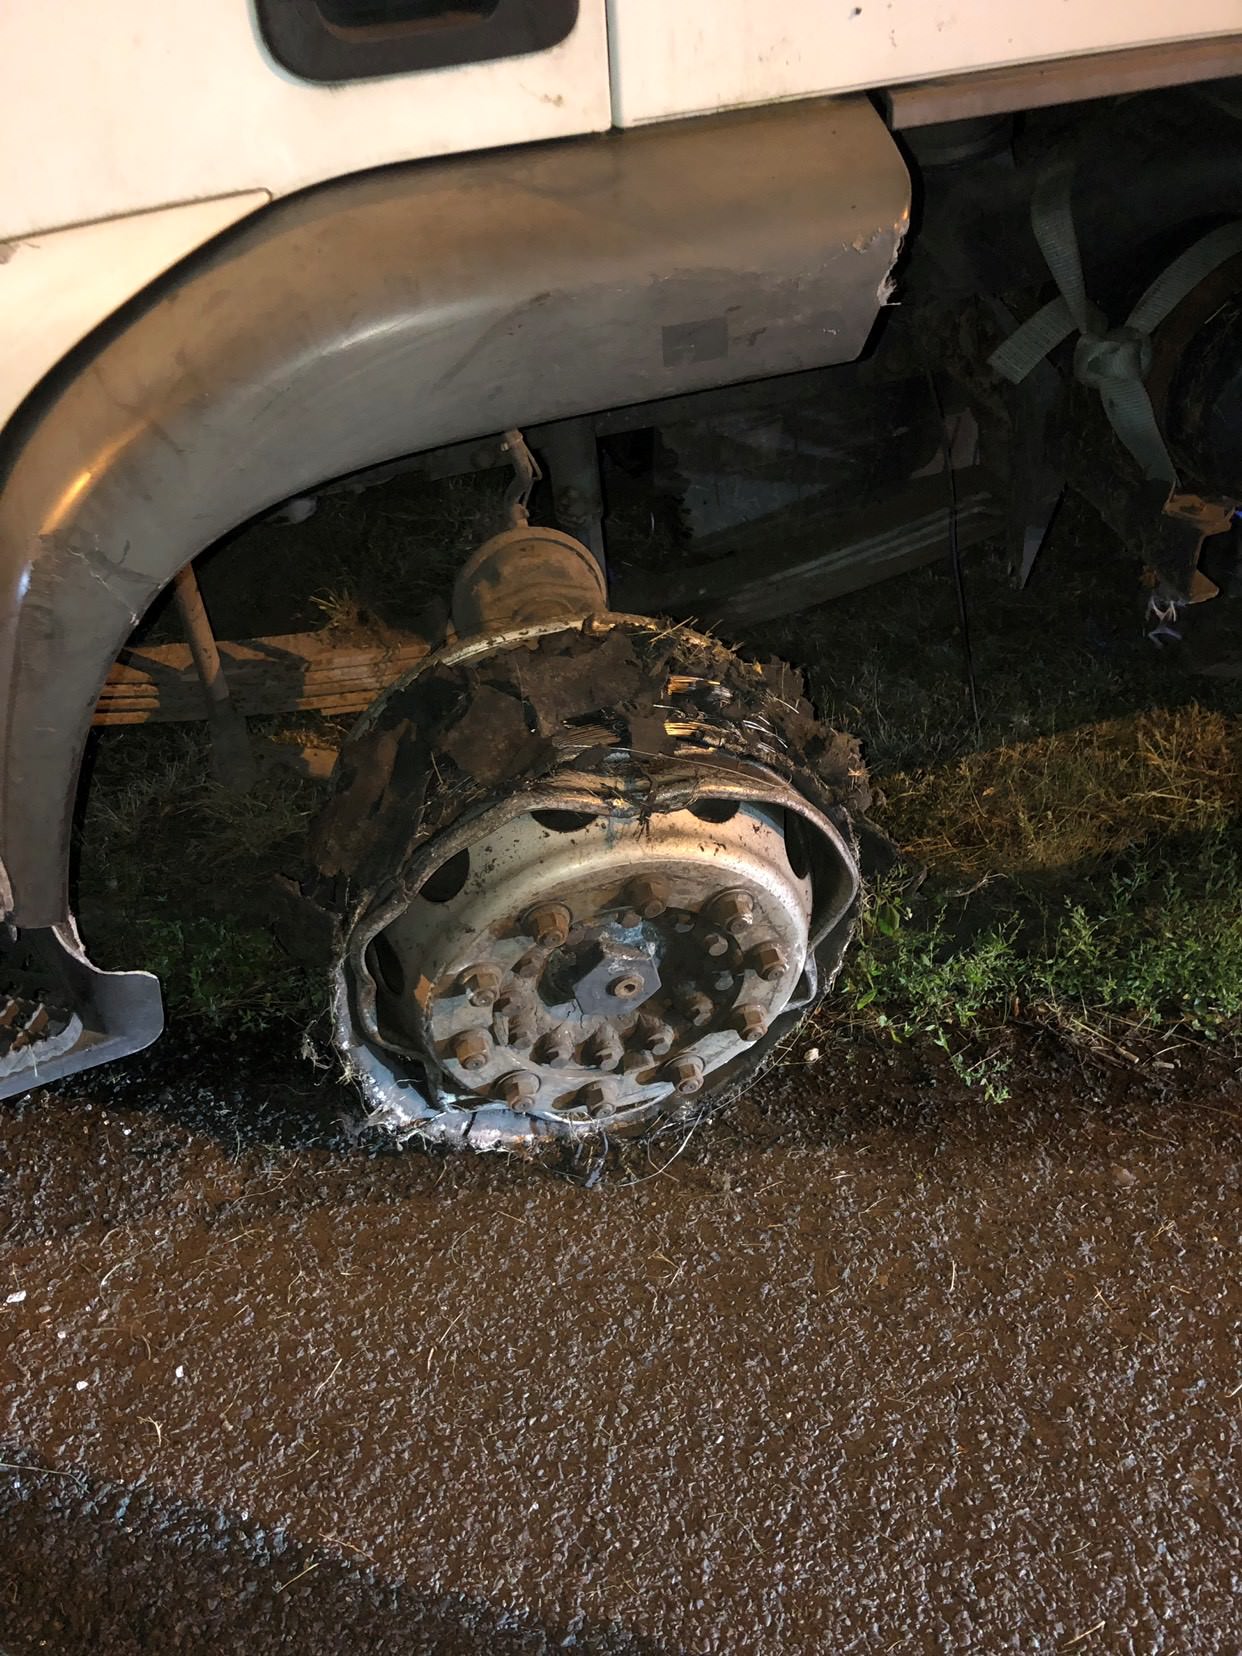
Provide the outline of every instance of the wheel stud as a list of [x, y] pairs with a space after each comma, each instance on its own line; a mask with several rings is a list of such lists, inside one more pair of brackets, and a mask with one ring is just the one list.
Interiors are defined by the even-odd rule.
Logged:
[[703, 1067], [701, 1061], [691, 1056], [685, 1055], [674, 1059], [665, 1069], [665, 1076], [673, 1085], [676, 1092], [688, 1096], [700, 1091], [704, 1083]]
[[516, 1071], [505, 1076], [496, 1084], [495, 1095], [515, 1111], [525, 1111], [539, 1092], [539, 1082], [536, 1076], [527, 1071]]
[[535, 1021], [529, 1011], [521, 1010], [508, 1016], [508, 1044], [514, 1048], [526, 1049], [532, 1046], [536, 1037]]
[[749, 962], [753, 970], [766, 982], [773, 983], [779, 981], [786, 971], [787, 963], [784, 953], [776, 943], [768, 941], [758, 945], [751, 953]]
[[489, 963], [469, 966], [460, 976], [459, 983], [471, 1005], [482, 1007], [491, 1006], [496, 999], [502, 980], [500, 969]]
[[511, 992], [506, 992], [499, 995], [493, 1005], [492, 1037], [499, 1046], [512, 1044], [515, 1028], [522, 1015], [522, 1008], [520, 998]]
[[573, 918], [565, 905], [557, 903], [538, 904], [528, 912], [523, 921], [523, 930], [542, 947], [560, 947], [567, 941]]
[[714, 1005], [710, 997], [700, 991], [686, 991], [678, 996], [678, 1007], [694, 1028], [701, 1028], [709, 1022], [714, 1012]]
[[614, 1071], [621, 1062], [623, 1051], [620, 1041], [615, 1031], [610, 1027], [605, 1027], [596, 1031], [591, 1037], [587, 1046], [588, 1063], [603, 1071]]
[[668, 906], [670, 889], [667, 881], [657, 876], [643, 876], [630, 881], [625, 894], [628, 905], [643, 919], [655, 919], [665, 912]]
[[663, 1056], [671, 1050], [674, 1043], [674, 1032], [658, 1015], [651, 1013], [642, 1013], [639, 1018], [636, 1033], [645, 1048], [658, 1056]]
[[452, 1055], [463, 1069], [470, 1072], [478, 1071], [486, 1067], [491, 1054], [492, 1044], [487, 1033], [482, 1030], [471, 1030], [458, 1033], [452, 1044]]
[[761, 1007], [751, 1004], [745, 1004], [736, 1009], [731, 1020], [732, 1026], [744, 1042], [751, 1043], [760, 1039], [767, 1033], [768, 1023], [766, 1015]]
[[734, 936], [741, 934], [752, 924], [754, 916], [753, 900], [748, 892], [741, 890], [729, 890], [720, 893], [709, 903], [708, 916], [715, 924]]
[[607, 1082], [592, 1082], [583, 1087], [577, 1096], [576, 1102], [587, 1109], [592, 1116], [611, 1115], [614, 1095], [612, 1087]]
[[656, 1062], [654, 1054], [646, 1050], [637, 1049], [627, 1052], [622, 1061], [622, 1072], [636, 1079], [643, 1085], [643, 1076], [655, 1068]]
[[568, 1030], [562, 1025], [550, 1031], [540, 1040], [537, 1055], [540, 1062], [552, 1068], [560, 1068], [566, 1066], [572, 1059], [574, 1050], [572, 1038]]

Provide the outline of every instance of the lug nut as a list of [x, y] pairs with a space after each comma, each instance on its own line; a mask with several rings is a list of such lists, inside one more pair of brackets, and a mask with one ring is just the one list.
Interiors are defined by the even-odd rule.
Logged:
[[751, 1043], [757, 1041], [767, 1033], [768, 1021], [765, 1013], [761, 1007], [750, 1003], [737, 1008], [731, 1019], [731, 1025], [744, 1042]]
[[542, 947], [558, 947], [566, 943], [572, 923], [570, 911], [562, 903], [538, 904], [528, 912], [523, 921], [523, 930]]
[[482, 1030], [471, 1030], [458, 1033], [452, 1044], [452, 1055], [463, 1069], [470, 1071], [477, 1071], [487, 1066], [490, 1057], [492, 1044], [487, 1033]]
[[703, 945], [706, 952], [711, 957], [718, 958], [728, 953], [730, 945], [729, 937], [721, 931], [713, 930], [704, 934]]
[[665, 1069], [664, 1075], [673, 1085], [677, 1093], [684, 1095], [692, 1095], [701, 1090], [704, 1083], [703, 1067], [701, 1061], [691, 1056], [686, 1055], [674, 1059]]
[[515, 1111], [524, 1111], [538, 1094], [539, 1082], [536, 1076], [527, 1071], [516, 1071], [505, 1076], [496, 1084], [495, 1095]]
[[626, 900], [641, 918], [650, 920], [659, 917], [668, 907], [670, 889], [667, 881], [657, 876], [644, 876], [632, 880], [626, 889]]
[[627, 973], [612, 980], [608, 985], [608, 993], [615, 998], [623, 1000], [631, 999], [640, 994], [644, 986], [644, 979], [637, 974]]
[[508, 1016], [508, 1043], [512, 1048], [527, 1049], [534, 1043], [537, 1032], [535, 1020], [529, 1011], [522, 1010]]
[[492, 1034], [493, 1039], [498, 1046], [512, 1045], [515, 1027], [522, 1014], [522, 1006], [519, 998], [511, 992], [505, 992], [497, 997], [493, 1005]]
[[520, 979], [529, 980], [538, 976], [542, 968], [542, 962], [539, 956], [533, 953], [527, 953], [517, 960], [512, 969], [514, 975]]
[[594, 1082], [588, 1084], [581, 1089], [577, 1096], [576, 1102], [587, 1109], [591, 1115], [598, 1116], [611, 1113], [613, 1105], [613, 1088], [605, 1082]]
[[767, 941], [758, 945], [751, 953], [749, 962], [753, 970], [766, 982], [773, 983], [779, 981], [786, 971], [787, 962], [783, 952], [777, 944], [771, 941]]
[[502, 980], [502, 974], [497, 967], [489, 963], [471, 966], [462, 972], [459, 982], [471, 1005], [483, 1007], [492, 1005], [496, 999]]
[[709, 1022], [714, 1012], [714, 1004], [709, 996], [699, 991], [686, 991], [678, 996], [678, 1007], [693, 1027], [700, 1028]]
[[548, 1032], [540, 1041], [537, 1055], [540, 1062], [552, 1068], [564, 1067], [572, 1060], [574, 1048], [573, 1042], [568, 1030], [562, 1025]]
[[587, 1044], [587, 1059], [592, 1066], [605, 1071], [615, 1070], [620, 1063], [623, 1055], [623, 1048], [615, 1031], [610, 1027], [604, 1027], [594, 1033]]
[[636, 1033], [646, 1049], [659, 1056], [663, 1056], [670, 1051], [674, 1043], [674, 1032], [657, 1014], [645, 1013], [639, 1016]]
[[754, 916], [753, 900], [748, 892], [741, 890], [730, 890], [719, 893], [708, 906], [708, 915], [716, 924], [735, 937], [744, 932], [752, 924]]

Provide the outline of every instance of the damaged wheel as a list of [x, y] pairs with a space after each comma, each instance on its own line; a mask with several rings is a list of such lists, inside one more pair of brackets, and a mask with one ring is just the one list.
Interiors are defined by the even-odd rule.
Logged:
[[517, 526], [486, 544], [461, 574], [453, 601], [458, 634], [373, 705], [341, 754], [335, 792], [314, 837], [319, 906], [330, 909], [336, 938], [332, 996], [334, 1042], [376, 1121], [404, 1135], [487, 1148], [515, 1147], [544, 1136], [579, 1139], [688, 1114], [731, 1095], [767, 1062], [837, 973], [852, 924], [858, 884], [852, 816], [867, 803], [856, 745], [814, 721], [790, 668], [747, 664], [714, 640], [686, 629], [607, 612], [602, 572], [586, 548], [556, 531]]

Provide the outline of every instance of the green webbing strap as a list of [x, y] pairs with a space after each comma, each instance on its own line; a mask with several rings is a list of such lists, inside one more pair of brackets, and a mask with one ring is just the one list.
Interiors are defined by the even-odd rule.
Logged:
[[1020, 383], [1044, 357], [1076, 331], [1079, 335], [1074, 354], [1074, 377], [1098, 390], [1114, 433], [1139, 464], [1146, 478], [1176, 486], [1176, 474], [1144, 383], [1152, 358], [1151, 333], [1206, 276], [1242, 249], [1242, 221], [1234, 221], [1206, 234], [1175, 259], [1145, 290], [1122, 327], [1110, 330], [1106, 318], [1087, 298], [1071, 204], [1074, 162], [1061, 159], [1045, 170], [1032, 193], [1031, 225], [1060, 295], [1030, 318], [988, 358], [991, 368], [1013, 383]]

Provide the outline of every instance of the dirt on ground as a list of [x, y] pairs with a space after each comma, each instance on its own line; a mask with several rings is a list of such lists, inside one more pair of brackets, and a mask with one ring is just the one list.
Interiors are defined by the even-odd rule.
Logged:
[[1231, 1062], [1175, 1047], [1141, 1071], [1101, 1068], [1038, 1036], [1024, 1037], [1005, 1104], [964, 1089], [937, 1055], [840, 1036], [789, 1061], [723, 1118], [577, 1167], [383, 1149], [354, 1132], [351, 1098], [279, 1040], [194, 1047], [176, 1039], [124, 1067], [4, 1107], [0, 1117], [0, 1461], [0, 1650], [24, 1652], [752, 1652], [1238, 1652], [1242, 1492], [1237, 1451], [1242, 1398], [1236, 1241], [1242, 1084]]

